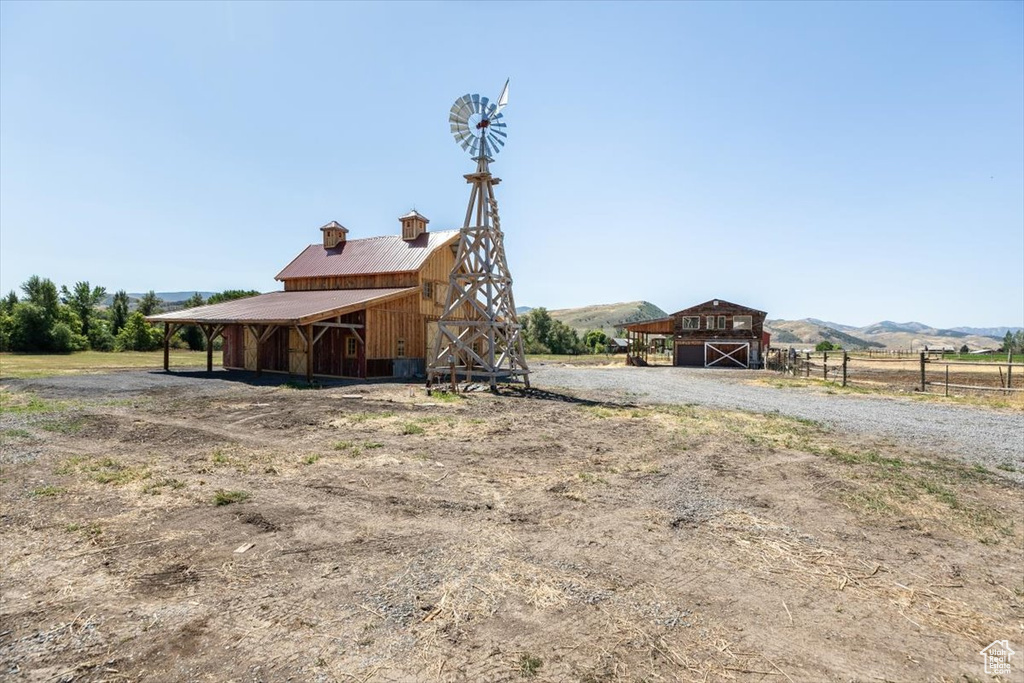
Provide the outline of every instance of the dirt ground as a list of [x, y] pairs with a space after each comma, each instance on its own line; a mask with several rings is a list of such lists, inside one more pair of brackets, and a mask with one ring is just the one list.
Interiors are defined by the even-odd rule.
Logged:
[[[987, 681], [979, 651], [997, 638], [1024, 646], [1024, 490], [997, 469], [966, 465], [876, 438], [838, 434], [807, 420], [694, 406], [632, 406], [628, 398], [535, 391], [427, 397], [420, 387], [394, 384], [342, 386], [313, 390], [232, 382], [179, 383], [134, 391], [64, 395], [57, 389], [32, 393], [9, 383], [2, 395], [0, 676], [15, 681], [661, 681]], [[1020, 658], [1008, 680], [1024, 671]]]

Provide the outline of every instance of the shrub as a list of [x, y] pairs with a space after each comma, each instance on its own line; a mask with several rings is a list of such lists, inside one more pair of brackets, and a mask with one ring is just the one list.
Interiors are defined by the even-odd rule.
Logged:
[[159, 348], [162, 344], [162, 332], [158, 329], [149, 325], [141, 313], [137, 312], [129, 317], [124, 327], [118, 334], [115, 341], [115, 351], [147, 351]]

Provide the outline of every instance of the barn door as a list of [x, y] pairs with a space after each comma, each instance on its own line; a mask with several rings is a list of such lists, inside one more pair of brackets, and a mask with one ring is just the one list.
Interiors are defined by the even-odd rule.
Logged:
[[704, 347], [705, 361], [705, 367], [730, 367], [749, 368], [749, 342], [706, 342]]

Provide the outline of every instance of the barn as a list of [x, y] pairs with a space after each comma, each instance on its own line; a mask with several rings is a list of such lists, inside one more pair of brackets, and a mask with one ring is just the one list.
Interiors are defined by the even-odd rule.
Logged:
[[436, 323], [444, 309], [448, 283], [460, 234], [458, 230], [431, 232], [427, 230], [428, 219], [414, 210], [400, 218], [400, 234], [347, 240], [348, 229], [333, 221], [320, 228], [322, 241], [306, 247], [274, 278], [283, 283], [283, 291], [147, 317], [147, 321], [164, 324], [164, 369], [168, 369], [169, 340], [182, 325], [199, 326], [208, 341], [207, 370], [212, 369], [212, 339], [223, 337], [223, 364], [225, 368], [315, 376], [360, 378], [422, 376]]
[[665, 318], [634, 323], [624, 326], [631, 341], [627, 362], [637, 365], [647, 365], [651, 339], [666, 334], [666, 344], [670, 344], [673, 351], [673, 364], [677, 366], [751, 368], [760, 367], [769, 342], [768, 336], [763, 330], [766, 312], [718, 299], [713, 299], [672, 314]]

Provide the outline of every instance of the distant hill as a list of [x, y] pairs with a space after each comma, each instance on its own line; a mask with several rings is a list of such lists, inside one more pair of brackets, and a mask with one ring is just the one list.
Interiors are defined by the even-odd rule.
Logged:
[[971, 335], [976, 335], [985, 336], [1002, 339], [1008, 331], [1014, 333], [1024, 328], [1018, 327], [990, 327], [986, 328], [964, 327], [951, 328], [955, 331], [962, 332]]
[[590, 330], [600, 330], [610, 336], [614, 335], [616, 327], [632, 322], [666, 317], [667, 313], [657, 306], [647, 301], [594, 305], [575, 308], [553, 310], [549, 311], [552, 318], [560, 321], [582, 334]]
[[[182, 302], [193, 296], [197, 292], [194, 290], [189, 291], [173, 292], [156, 292], [157, 297], [168, 303]], [[139, 299], [145, 295], [145, 293], [128, 293], [129, 299]], [[202, 291], [198, 292], [205, 300], [217, 292]]]
[[[883, 321], [862, 327], [856, 327], [810, 318], [796, 321], [778, 320], [766, 320], [765, 329], [772, 334], [772, 342], [776, 345], [792, 345], [813, 346], [822, 341], [827, 340], [838, 343], [847, 349], [883, 348], [902, 349], [929, 347], [952, 347], [958, 349], [965, 344], [972, 350], [991, 348], [998, 348], [1002, 334], [995, 338], [974, 332], [969, 328], [938, 329], [919, 322], [898, 323], [891, 321]], [[984, 328], [995, 331], [1018, 328]]]

